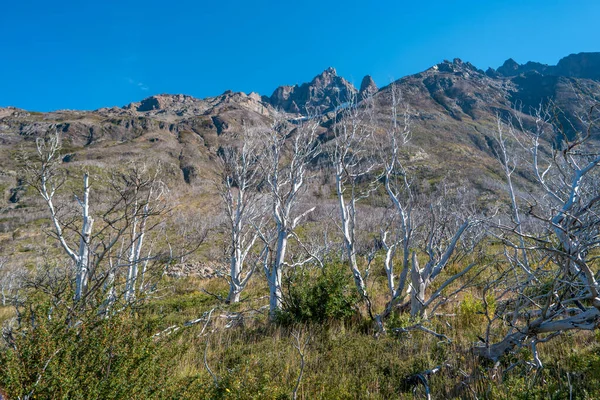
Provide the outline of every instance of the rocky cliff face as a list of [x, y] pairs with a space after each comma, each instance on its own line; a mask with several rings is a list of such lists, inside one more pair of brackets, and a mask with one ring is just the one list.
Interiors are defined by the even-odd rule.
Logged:
[[[12, 171], [5, 174], [4, 197], [8, 198], [17, 181], [16, 150], [22, 146], [32, 146], [34, 138], [54, 129], [60, 131], [70, 163], [111, 165], [132, 158], [155, 157], [177, 167], [173, 176], [190, 184], [202, 181], [214, 167], [212, 159], [222, 144], [230, 140], [233, 133], [240, 131], [242, 124], [258, 127], [268, 127], [276, 110], [283, 110], [291, 120], [301, 115], [320, 114], [324, 120], [336, 116], [331, 111], [354, 97], [360, 100], [369, 95], [374, 97], [378, 115], [383, 125], [389, 110], [390, 86], [378, 89], [370, 75], [363, 78], [359, 91], [330, 67], [306, 84], [278, 87], [270, 97], [228, 91], [219, 96], [201, 99], [186, 95], [156, 95], [122, 107], [105, 108], [94, 111], [60, 111], [48, 113], [36, 113], [10, 107], [0, 109], [0, 167], [5, 171]], [[413, 113], [414, 144], [430, 155], [432, 165], [439, 163], [439, 173], [445, 168], [452, 152], [449, 148], [458, 145], [468, 150], [460, 162], [471, 159], [480, 163], [479, 157], [489, 157], [488, 135], [496, 116], [510, 115], [514, 103], [519, 103], [525, 115], [545, 101], [552, 100], [563, 110], [565, 119], [570, 118], [579, 112], [580, 98], [592, 96], [600, 97], [600, 53], [580, 53], [563, 58], [555, 67], [532, 62], [521, 65], [510, 59], [497, 70], [483, 71], [459, 59], [440, 63], [423, 72], [402, 78], [395, 83]], [[325, 132], [330, 125], [324, 123], [322, 128]], [[423, 168], [436, 169], [430, 165]], [[468, 174], [469, 168], [462, 168]]]
[[282, 86], [277, 88], [268, 100], [270, 104], [274, 107], [290, 113], [309, 114], [321, 114], [332, 110], [336, 107], [349, 101], [358, 92], [354, 86], [343, 78], [339, 76], [334, 68], [329, 68], [315, 77], [311, 82], [293, 86]]
[[241, 130], [242, 124], [267, 127], [274, 109], [257, 94], [234, 93], [230, 91], [212, 98], [200, 99], [185, 95], [156, 95], [122, 107], [105, 108], [94, 111], [60, 111], [48, 113], [29, 112], [11, 107], [0, 109], [0, 169], [6, 173], [0, 173], [0, 210], [3, 203], [19, 185], [18, 153], [20, 148], [32, 149], [35, 138], [55, 130], [61, 134], [65, 162], [77, 169], [84, 169], [90, 166], [103, 169], [125, 164], [130, 161], [160, 161], [165, 166], [167, 181], [176, 186], [184, 182], [191, 185], [200, 184], [209, 177], [214, 169], [214, 163], [211, 159], [221, 144], [229, 140], [230, 133]]
[[495, 109], [508, 107], [505, 97], [510, 84], [504, 80], [491, 78], [468, 62], [464, 62], [458, 58], [451, 61], [444, 61], [423, 72], [400, 79], [395, 84], [400, 90], [407, 104], [419, 111], [422, 118], [434, 118], [445, 119], [449, 117], [457, 121], [485, 119], [493, 115]]

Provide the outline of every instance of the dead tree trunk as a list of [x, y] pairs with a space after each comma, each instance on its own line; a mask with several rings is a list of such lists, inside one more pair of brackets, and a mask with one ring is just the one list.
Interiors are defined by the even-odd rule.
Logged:
[[[294, 129], [290, 137], [290, 126], [279, 117], [275, 119], [273, 125], [268, 133], [264, 138], [263, 147], [266, 151], [264, 158], [267, 184], [270, 190], [270, 202], [274, 232], [270, 235], [260, 234], [265, 246], [263, 251], [265, 263], [264, 267], [270, 291], [270, 315], [273, 319], [282, 306], [282, 292], [281, 283], [283, 267], [290, 266], [286, 261], [289, 237], [293, 237], [298, 240], [294, 232], [296, 228], [303, 218], [316, 208], [313, 207], [299, 214], [296, 209], [300, 200], [300, 196], [306, 188], [306, 184], [309, 165], [321, 151], [317, 138], [318, 122], [310, 118]], [[270, 236], [276, 241], [271, 243]], [[275, 256], [269, 258], [270, 253]]]
[[[349, 106], [342, 110], [337, 117], [333, 128], [334, 136], [334, 146], [331, 157], [331, 161], [334, 167], [337, 197], [340, 214], [340, 228], [343, 238], [344, 250], [354, 281], [357, 290], [362, 299], [368, 301], [367, 287], [358, 264], [356, 251], [357, 241], [356, 233], [357, 215], [357, 203], [367, 198], [378, 187], [378, 176], [371, 176], [378, 166], [373, 151], [375, 147], [374, 134], [372, 98], [364, 99], [360, 104], [355, 96], [350, 102]], [[361, 182], [367, 178], [367, 182]]]
[[238, 139], [234, 145], [224, 147], [220, 156], [220, 180], [217, 184], [226, 216], [230, 233], [230, 254], [229, 293], [226, 302], [233, 303], [239, 302], [241, 293], [246, 286], [255, 271], [257, 262], [247, 265], [247, 260], [254, 248], [263, 224], [263, 218], [265, 213], [262, 200], [257, 186], [263, 178], [263, 171], [260, 167], [259, 153], [260, 149], [259, 133], [243, 124], [243, 131], [235, 138]]
[[87, 292], [89, 275], [90, 259], [90, 246], [92, 230], [94, 219], [90, 216], [89, 203], [89, 192], [90, 188], [89, 183], [89, 176], [86, 172], [83, 179], [84, 191], [84, 196], [83, 201], [78, 201], [82, 209], [82, 225], [80, 242], [78, 256], [76, 261], [77, 265], [75, 301], [79, 301]]

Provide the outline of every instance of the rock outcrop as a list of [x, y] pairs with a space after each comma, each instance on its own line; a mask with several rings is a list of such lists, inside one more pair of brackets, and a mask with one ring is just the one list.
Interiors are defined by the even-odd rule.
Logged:
[[336, 70], [330, 67], [320, 74], [315, 77], [311, 82], [293, 86], [280, 86], [273, 93], [269, 99], [270, 104], [275, 107], [289, 113], [312, 114], [320, 114], [328, 112], [349, 101], [358, 92], [354, 86], [342, 77], [338, 76]]
[[366, 75], [363, 79], [360, 86], [359, 93], [359, 99], [365, 98], [369, 96], [374, 95], [378, 90], [378, 88], [373, 79], [370, 75]]

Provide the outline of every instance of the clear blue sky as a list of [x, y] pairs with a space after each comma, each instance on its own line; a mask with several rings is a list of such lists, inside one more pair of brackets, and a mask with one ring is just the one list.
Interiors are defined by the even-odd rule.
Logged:
[[329, 66], [335, 67], [338, 73], [358, 85], [365, 74], [371, 74], [379, 86], [406, 75], [421, 71], [443, 60], [458, 57], [481, 68], [497, 67], [510, 56], [521, 63], [531, 60], [554, 64], [563, 56], [583, 51], [600, 51], [600, 0], [410, 1], [370, 1], [215, 0], [211, 1], [45, 0], [7, 0], [0, 9], [0, 106], [15, 106], [31, 110], [88, 109], [125, 104], [159, 93], [182, 93], [200, 97], [217, 95], [228, 89], [270, 95], [278, 85], [306, 82]]

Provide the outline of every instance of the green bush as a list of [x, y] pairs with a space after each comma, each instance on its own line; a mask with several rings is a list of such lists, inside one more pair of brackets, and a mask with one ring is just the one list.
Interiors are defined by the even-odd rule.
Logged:
[[332, 320], [348, 320], [357, 313], [356, 306], [358, 299], [350, 277], [343, 264], [338, 263], [331, 263], [325, 265], [322, 269], [314, 270], [298, 270], [286, 277], [284, 284], [288, 291], [284, 295], [283, 308], [278, 317], [278, 321], [284, 325], [309, 322], [320, 323]]
[[127, 398], [131, 399], [160, 398], [169, 377], [168, 371], [173, 358], [165, 354], [164, 340], [153, 339], [154, 329], [126, 310], [108, 319], [98, 316], [95, 311], [73, 313], [73, 309], [66, 307], [54, 308], [47, 302], [26, 308], [20, 316], [20, 324], [6, 339], [5, 348], [0, 347], [0, 386], [6, 391], [9, 398], [22, 398], [30, 393], [33, 398], [56, 399], [108, 399]]
[[[461, 326], [468, 327], [475, 327], [486, 322], [485, 316], [486, 310], [483, 301], [477, 299], [470, 293], [466, 293], [458, 308], [457, 316]], [[486, 296], [487, 304], [487, 312], [491, 318], [492, 317], [496, 308], [495, 298], [491, 295]]]

